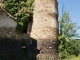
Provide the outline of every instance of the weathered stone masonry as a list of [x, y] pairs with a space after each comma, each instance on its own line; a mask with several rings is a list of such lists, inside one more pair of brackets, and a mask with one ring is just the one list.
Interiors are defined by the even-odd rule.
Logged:
[[39, 51], [38, 55], [37, 56], [37, 60], [57, 60], [58, 57], [57, 54], [58, 56], [57, 51], [57, 42], [58, 28], [58, 22], [57, 24], [58, 20], [58, 11], [57, 0], [35, 0], [34, 12], [33, 17], [33, 22], [31, 34], [31, 37], [35, 39], [36, 41], [37, 39], [37, 48]]
[[12, 19], [10, 15], [9, 17], [9, 14], [0, 7], [0, 52], [5, 52], [16, 51], [14, 52], [18, 51], [22, 51], [21, 50], [22, 47], [27, 45], [27, 43], [30, 43], [30, 39], [28, 34], [24, 33], [26, 34], [19, 34], [15, 31], [17, 24], [17, 22]]

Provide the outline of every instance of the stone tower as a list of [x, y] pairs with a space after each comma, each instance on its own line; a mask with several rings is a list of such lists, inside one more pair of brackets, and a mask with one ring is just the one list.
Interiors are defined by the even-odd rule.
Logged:
[[39, 51], [37, 56], [37, 60], [57, 60], [58, 56], [58, 54], [57, 49], [58, 51], [57, 47], [57, 43], [58, 29], [58, 5], [57, 0], [35, 0], [34, 7], [33, 22], [31, 34], [30, 36], [34, 39], [37, 40], [37, 47], [38, 51]]

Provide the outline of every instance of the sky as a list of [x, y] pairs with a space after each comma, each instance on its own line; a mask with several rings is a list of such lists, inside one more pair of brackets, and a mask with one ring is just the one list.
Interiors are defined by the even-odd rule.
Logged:
[[[77, 26], [80, 26], [80, 20], [79, 22], [80, 18], [80, 0], [57, 0], [58, 2], [58, 6], [59, 18], [62, 14], [62, 7], [64, 4], [64, 10], [67, 10], [69, 12], [71, 20], [72, 21], [77, 23]], [[76, 33], [79, 33], [80, 36], [80, 29], [76, 31], [78, 32]]]

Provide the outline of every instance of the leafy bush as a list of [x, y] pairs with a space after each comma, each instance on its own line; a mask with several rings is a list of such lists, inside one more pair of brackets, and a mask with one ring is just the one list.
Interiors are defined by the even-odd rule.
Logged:
[[60, 38], [59, 36], [59, 43], [58, 50], [59, 48], [58, 52], [59, 50], [59, 56], [61, 59], [70, 58], [72, 54], [73, 55], [78, 56], [79, 52], [77, 44], [74, 44], [76, 43], [72, 40], [70, 40], [64, 39], [67, 37], [63, 38]]
[[74, 41], [74, 42], [77, 46], [77, 48], [80, 54], [80, 39], [76, 39], [72, 41]]

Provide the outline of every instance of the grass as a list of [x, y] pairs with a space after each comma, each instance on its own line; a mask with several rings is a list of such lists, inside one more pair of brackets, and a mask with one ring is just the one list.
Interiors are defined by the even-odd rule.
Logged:
[[63, 60], [80, 60], [80, 54], [79, 56], [75, 57], [77, 56], [72, 56], [71, 59], [60, 59]]
[[69, 60], [80, 60], [80, 54], [78, 57], [74, 57], [71, 59]]

